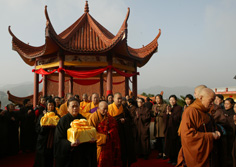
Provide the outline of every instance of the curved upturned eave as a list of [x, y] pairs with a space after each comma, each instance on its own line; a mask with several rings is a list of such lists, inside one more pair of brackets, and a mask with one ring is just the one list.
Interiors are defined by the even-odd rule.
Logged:
[[25, 63], [31, 66], [35, 65], [34, 64], [34, 60], [33, 62], [32, 59], [35, 58], [45, 55], [50, 54], [57, 51], [58, 48], [56, 44], [47, 36], [45, 36], [45, 44], [41, 46], [37, 47], [33, 46], [31, 46], [23, 42], [16, 37], [11, 30], [10, 26], [9, 25], [8, 30], [9, 32], [12, 37], [12, 49], [16, 51], [21, 57]]
[[161, 29], [159, 29], [159, 33], [158, 34], [152, 42], [151, 42], [147, 45], [141, 48], [137, 49], [132, 48], [128, 46], [127, 47], [129, 55], [136, 60], [137, 60], [139, 65], [137, 66], [141, 67], [145, 65], [155, 52], [157, 52], [158, 45], [158, 41], [157, 41], [161, 34]]
[[[8, 100], [14, 103], [15, 104], [22, 104], [23, 106], [23, 101], [26, 99], [30, 99], [32, 102], [33, 98], [33, 95], [28, 96], [24, 97], [18, 97], [11, 94], [9, 90], [7, 92], [8, 96]], [[42, 91], [40, 92], [39, 93], [39, 98], [42, 94]]]

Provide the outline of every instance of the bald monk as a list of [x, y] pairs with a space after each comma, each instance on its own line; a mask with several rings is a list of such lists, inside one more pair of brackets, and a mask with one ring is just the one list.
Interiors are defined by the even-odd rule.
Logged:
[[113, 100], [114, 102], [108, 106], [108, 113], [114, 118], [118, 124], [118, 130], [120, 141], [121, 148], [121, 152], [122, 166], [126, 167], [131, 165], [134, 162], [136, 162], [135, 143], [134, 144], [135, 139], [134, 138], [132, 117], [131, 117], [130, 113], [127, 108], [122, 105], [122, 95], [119, 93], [115, 93], [114, 96]]
[[[207, 88], [207, 86], [205, 85], [200, 85], [196, 87], [195, 86], [194, 93], [194, 97], [197, 99], [199, 97], [199, 93], [200, 93], [202, 89]], [[178, 134], [180, 137], [180, 131], [182, 124], [182, 119], [178, 130]]]
[[194, 97], [197, 98], [198, 98], [200, 93], [202, 89], [207, 88], [207, 86], [205, 85], [200, 85], [196, 87], [195, 86], [194, 93]]
[[207, 88], [203, 88], [200, 92], [197, 99], [183, 112], [182, 119], [182, 123], [180, 131], [180, 135], [182, 144], [182, 146], [179, 152], [177, 166], [198, 167], [210, 167], [208, 166], [214, 167], [217, 163], [217, 159], [214, 159], [213, 144], [214, 140], [219, 139], [221, 135], [220, 132], [215, 130], [214, 122], [212, 117], [208, 114], [209, 110], [213, 104], [215, 98], [215, 94], [211, 89]]
[[120, 143], [116, 120], [106, 112], [108, 112], [108, 106], [107, 102], [103, 101], [99, 103], [98, 110], [91, 114], [89, 121], [89, 125], [95, 127], [97, 131], [97, 157], [98, 167], [116, 167], [121, 166], [122, 162], [121, 163], [120, 147]]
[[66, 102], [61, 105], [58, 111], [58, 113], [60, 116], [61, 117], [65, 116], [68, 112], [67, 107], [67, 101], [74, 96], [72, 95], [74, 94], [69, 93], [67, 94], [66, 95]]
[[87, 119], [89, 119], [90, 115], [96, 111], [97, 111], [98, 106], [99, 102], [99, 95], [97, 93], [93, 93], [92, 96], [92, 102], [88, 103], [80, 113], [82, 115]]
[[82, 111], [89, 102], [88, 97], [88, 95], [86, 93], [82, 95], [82, 102], [80, 102], [80, 111]]

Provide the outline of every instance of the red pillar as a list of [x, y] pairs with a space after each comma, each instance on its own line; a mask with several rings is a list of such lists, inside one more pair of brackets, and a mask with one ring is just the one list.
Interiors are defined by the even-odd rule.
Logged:
[[103, 73], [101, 73], [100, 76], [100, 97], [104, 96], [103, 95], [104, 90], [103, 85]]
[[69, 93], [72, 93], [73, 95], [73, 77], [70, 77], [69, 88]]
[[[64, 71], [61, 70], [59, 73], [59, 84], [58, 91], [59, 97], [64, 97], [64, 86], [65, 76]], [[58, 53], [59, 59], [59, 68], [64, 68], [64, 54], [63, 56], [62, 52], [59, 51]]]
[[47, 75], [44, 75], [43, 78], [43, 91], [42, 89], [43, 96], [47, 96]]
[[[113, 83], [112, 78], [112, 69], [108, 69], [107, 72], [107, 90], [106, 95], [111, 94], [112, 94], [112, 81]], [[107, 59], [108, 63], [108, 65], [112, 65], [112, 55], [108, 55]]]
[[[133, 81], [132, 86], [133, 95], [135, 98], [136, 100], [137, 96], [137, 75], [134, 75], [132, 78]], [[137, 66], [135, 63], [135, 72], [137, 72]]]
[[[34, 74], [34, 88], [33, 103], [33, 107], [37, 107], [36, 106], [38, 102], [38, 100], [39, 92], [38, 94], [39, 90], [39, 83], [38, 85], [39, 79], [39, 74], [35, 73]], [[36, 71], [36, 66], [37, 60], [35, 62], [35, 69]]]

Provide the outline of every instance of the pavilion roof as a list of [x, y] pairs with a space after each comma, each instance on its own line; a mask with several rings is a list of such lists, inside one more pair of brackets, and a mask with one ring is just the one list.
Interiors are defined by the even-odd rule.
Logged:
[[89, 10], [87, 0], [86, 2], [84, 12], [84, 14], [68, 28], [59, 34], [55, 31], [48, 15], [47, 6], [45, 6], [46, 25], [45, 32], [45, 44], [39, 47], [31, 46], [23, 42], [16, 37], [12, 32], [9, 25], [9, 32], [12, 37], [12, 46], [13, 50], [17, 51], [23, 60], [29, 65], [33, 66], [35, 58], [52, 54], [56, 53], [60, 49], [73, 54], [98, 54], [105, 53], [112, 50], [122, 57], [124, 57], [136, 61], [138, 66], [140, 67], [146, 64], [153, 54], [157, 51], [158, 45], [157, 41], [161, 33], [160, 29], [159, 32], [155, 39], [150, 43], [142, 48], [136, 49], [129, 47], [127, 43], [127, 22], [130, 11], [129, 7], [124, 21], [116, 35], [114, 35], [105, 28], [100, 24], [89, 14]]
[[[33, 95], [28, 96], [24, 97], [20, 97], [14, 96], [14, 95], [9, 92], [11, 91], [7, 91], [8, 96], [8, 100], [15, 104], [18, 104], [23, 105], [23, 101], [26, 99], [30, 99], [31, 103], [33, 100]], [[43, 91], [39, 92], [39, 99], [42, 95], [42, 92]]]

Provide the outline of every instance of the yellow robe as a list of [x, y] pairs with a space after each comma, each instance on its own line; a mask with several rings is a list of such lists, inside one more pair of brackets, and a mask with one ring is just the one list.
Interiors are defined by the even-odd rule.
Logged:
[[58, 111], [59, 116], [60, 114], [60, 117], [62, 117], [68, 113], [67, 106], [67, 102], [65, 102], [65, 103], [61, 105], [59, 110]]
[[80, 103], [80, 111], [82, 111], [89, 102], [83, 101], [81, 102]]
[[[92, 126], [96, 128], [100, 122], [101, 122], [107, 119], [107, 117], [105, 116], [103, 117], [100, 113], [99, 111], [97, 112], [92, 113], [88, 121], [90, 126]], [[105, 144], [106, 144], [106, 142], [107, 136], [105, 134], [99, 133], [97, 131], [97, 160], [99, 160], [100, 154], [102, 149], [102, 145]]]
[[89, 102], [91, 103], [88, 103], [82, 111], [80, 111], [80, 114], [86, 118], [88, 120], [90, 116], [92, 113], [90, 113], [90, 110], [96, 107], [98, 107], [98, 103], [96, 106], [93, 102]]
[[117, 107], [114, 102], [108, 106], [108, 113], [113, 117], [114, 117], [121, 114], [122, 112], [123, 114], [123, 106], [121, 105], [119, 109]]

